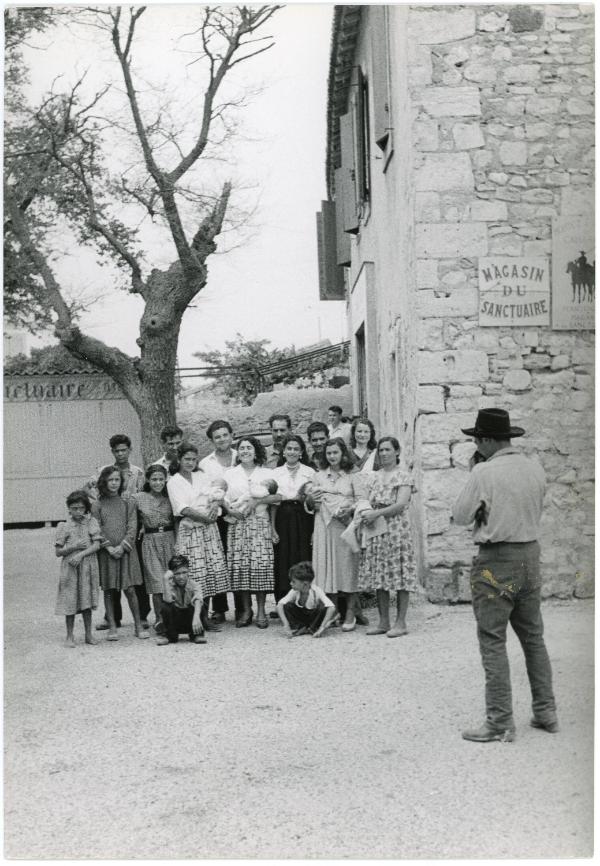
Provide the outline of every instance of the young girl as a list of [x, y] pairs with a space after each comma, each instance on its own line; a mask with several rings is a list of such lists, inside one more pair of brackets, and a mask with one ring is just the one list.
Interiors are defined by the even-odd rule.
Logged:
[[90, 500], [84, 491], [78, 490], [69, 494], [66, 500], [69, 516], [68, 520], [57, 527], [55, 546], [56, 556], [62, 558], [56, 609], [56, 615], [65, 615], [66, 623], [66, 647], [74, 647], [74, 622], [76, 613], [81, 613], [83, 618], [86, 643], [92, 645], [98, 644], [91, 634], [92, 610], [97, 608], [99, 572], [96, 553], [99, 549], [102, 538], [101, 531], [97, 521], [90, 513], [91, 509]]
[[167, 493], [166, 485], [167, 479], [167, 469], [161, 464], [151, 464], [145, 472], [145, 482], [142, 492], [133, 495], [143, 530], [142, 555], [144, 567], [144, 579], [147, 593], [151, 595], [155, 616], [154, 628], [157, 634], [162, 633], [161, 611], [163, 584], [163, 576], [168, 567], [168, 563], [174, 552], [175, 540], [173, 511]]
[[142, 583], [141, 571], [135, 545], [137, 526], [136, 503], [131, 499], [123, 500], [120, 495], [123, 487], [123, 481], [120, 470], [115, 465], [102, 468], [97, 484], [99, 497], [92, 507], [92, 512], [100, 525], [104, 540], [98, 554], [100, 581], [103, 592], [108, 626], [107, 640], [114, 641], [118, 640], [114, 616], [113, 599], [113, 592], [121, 590], [125, 592], [134, 621], [135, 636], [144, 640], [150, 636], [142, 628], [135, 586]]

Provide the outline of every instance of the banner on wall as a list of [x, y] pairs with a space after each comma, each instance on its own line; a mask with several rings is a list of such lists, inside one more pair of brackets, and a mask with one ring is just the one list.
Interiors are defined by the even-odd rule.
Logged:
[[490, 257], [479, 259], [479, 326], [515, 326], [520, 327], [550, 325], [550, 287], [548, 259], [540, 257]]
[[571, 214], [555, 218], [553, 222], [552, 243], [552, 328], [558, 330], [593, 330], [595, 326], [595, 252], [594, 217], [593, 210], [586, 214]]

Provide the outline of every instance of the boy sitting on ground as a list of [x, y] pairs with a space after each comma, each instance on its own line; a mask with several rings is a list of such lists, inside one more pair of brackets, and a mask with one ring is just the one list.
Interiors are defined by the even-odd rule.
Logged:
[[203, 598], [198, 586], [189, 579], [189, 558], [184, 555], [174, 555], [168, 562], [169, 569], [165, 574], [163, 580], [163, 600], [161, 608], [161, 615], [165, 634], [156, 640], [157, 645], [164, 645], [178, 642], [180, 634], [187, 633], [191, 642], [198, 643], [206, 643], [201, 618], [201, 613]]
[[314, 573], [311, 563], [306, 561], [292, 566], [288, 573], [291, 589], [277, 604], [277, 611], [284, 627], [284, 634], [289, 638], [306, 634], [311, 634], [318, 639], [333, 622], [337, 615], [336, 607], [319, 586], [313, 587]]

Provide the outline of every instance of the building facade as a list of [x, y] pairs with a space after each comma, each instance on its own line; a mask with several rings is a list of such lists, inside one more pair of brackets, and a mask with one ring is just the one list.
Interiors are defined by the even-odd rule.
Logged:
[[541, 536], [545, 594], [586, 596], [593, 592], [594, 520], [594, 66], [594, 18], [592, 5], [472, 6], [340, 6], [335, 8], [329, 77], [327, 167], [328, 198], [318, 216], [321, 297], [346, 297], [355, 412], [367, 413], [380, 433], [397, 435], [418, 482], [414, 515], [420, 541], [423, 582], [431, 600], [468, 600], [468, 568], [473, 550], [469, 532], [450, 523], [451, 505], [464, 483], [473, 446], [459, 430], [472, 423], [479, 408], [495, 405], [509, 409], [512, 421], [528, 431], [520, 446], [542, 462], [549, 481]]

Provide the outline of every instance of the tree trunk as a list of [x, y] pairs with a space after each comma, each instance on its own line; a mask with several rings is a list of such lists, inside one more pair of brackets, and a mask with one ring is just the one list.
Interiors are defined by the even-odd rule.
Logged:
[[160, 456], [163, 450], [159, 432], [166, 424], [175, 424], [175, 376], [179, 333], [185, 305], [177, 303], [182, 281], [180, 264], [176, 263], [165, 271], [154, 270], [148, 280], [145, 293], [145, 309], [140, 322], [140, 336], [137, 341], [140, 348], [140, 360], [135, 362], [140, 384], [139, 395], [131, 400], [140, 419], [142, 431], [142, 453], [145, 465]]

